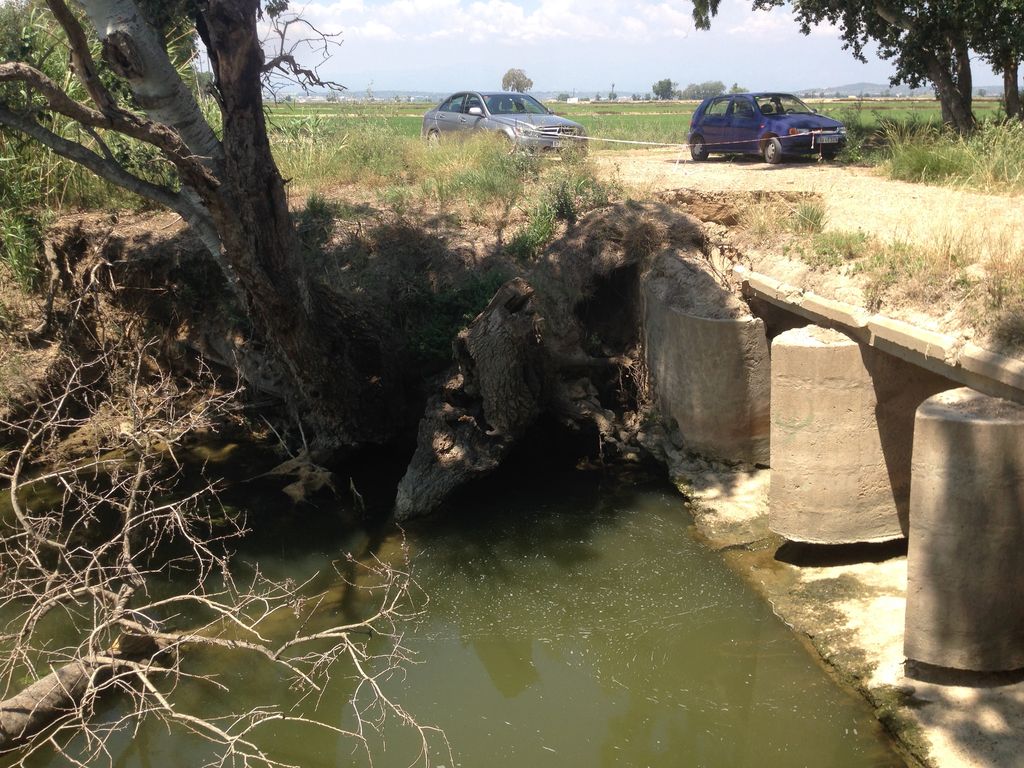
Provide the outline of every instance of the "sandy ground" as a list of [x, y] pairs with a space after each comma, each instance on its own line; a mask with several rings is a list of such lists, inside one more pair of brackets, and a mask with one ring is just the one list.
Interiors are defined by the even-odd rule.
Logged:
[[[678, 485], [693, 499], [699, 535], [726, 557], [771, 603], [779, 616], [809, 640], [840, 679], [864, 693], [906, 753], [909, 763], [949, 768], [1009, 768], [1024, 764], [1024, 674], [980, 675], [908, 667], [902, 654], [907, 572], [905, 544], [818, 548], [786, 544], [767, 529], [767, 493], [771, 470], [728, 474], [680, 463], [674, 471]], [[861, 230], [887, 240], [923, 241], [966, 229], [1002, 233], [1015, 244], [1024, 241], [1024, 200], [885, 180], [871, 170], [808, 162], [769, 166], [756, 160], [695, 162], [679, 159], [674, 151], [595, 153], [597, 165], [626, 185], [647, 194], [689, 190], [710, 194], [759, 191], [817, 194], [826, 203], [828, 229]], [[765, 255], [758, 268], [767, 273], [771, 255]], [[933, 315], [931, 325], [942, 325], [942, 317]]]

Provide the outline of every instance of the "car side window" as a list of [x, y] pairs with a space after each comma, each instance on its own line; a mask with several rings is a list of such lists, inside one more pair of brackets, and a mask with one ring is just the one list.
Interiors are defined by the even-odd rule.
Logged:
[[465, 94], [460, 94], [452, 97], [439, 108], [439, 111], [446, 112], [461, 112], [465, 98]]
[[732, 116], [739, 119], [753, 119], [755, 116], [753, 106], [745, 99], [738, 98], [733, 100], [732, 111]]
[[475, 94], [469, 94], [466, 100], [464, 108], [464, 112], [468, 113], [469, 109], [473, 107], [484, 108], [481, 99]]
[[710, 117], [724, 117], [730, 104], [729, 98], [721, 98], [714, 101], [707, 107], [704, 114]]

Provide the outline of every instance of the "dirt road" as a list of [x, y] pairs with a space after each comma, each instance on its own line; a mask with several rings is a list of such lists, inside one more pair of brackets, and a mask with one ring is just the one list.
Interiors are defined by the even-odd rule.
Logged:
[[1024, 245], [1024, 199], [888, 180], [875, 169], [801, 160], [771, 166], [755, 158], [730, 160], [714, 157], [704, 162], [695, 162], [675, 150], [596, 152], [593, 159], [605, 173], [616, 176], [626, 187], [649, 193], [683, 189], [711, 192], [760, 191], [806, 192], [818, 194], [827, 207], [826, 230], [862, 231], [885, 239], [924, 242], [951, 234], [970, 232], [976, 236], [1005, 234], [1013, 242]]

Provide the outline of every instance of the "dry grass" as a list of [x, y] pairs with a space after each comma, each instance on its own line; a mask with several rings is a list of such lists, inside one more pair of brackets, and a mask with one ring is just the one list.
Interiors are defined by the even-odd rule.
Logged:
[[896, 313], [906, 309], [943, 317], [945, 321], [974, 329], [986, 344], [1010, 352], [1024, 351], [1024, 240], [1014, 231], [981, 229], [954, 229], [938, 232], [926, 243], [903, 240], [885, 240], [860, 232], [818, 229], [824, 223], [812, 206], [768, 199], [748, 206], [741, 214], [740, 229], [744, 237], [766, 250], [796, 257], [817, 272], [840, 275], [859, 286], [865, 307], [873, 311]]

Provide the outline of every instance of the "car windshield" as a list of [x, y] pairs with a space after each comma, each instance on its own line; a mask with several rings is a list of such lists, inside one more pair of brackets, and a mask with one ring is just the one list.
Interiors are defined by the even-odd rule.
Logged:
[[811, 114], [812, 110], [795, 96], [778, 94], [762, 96], [755, 97], [760, 110], [764, 115], [799, 114]]
[[483, 96], [489, 112], [493, 115], [520, 114], [548, 114], [548, 110], [531, 96], [518, 94], [494, 94]]

